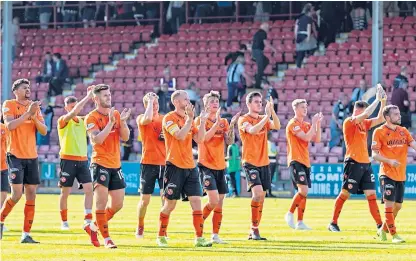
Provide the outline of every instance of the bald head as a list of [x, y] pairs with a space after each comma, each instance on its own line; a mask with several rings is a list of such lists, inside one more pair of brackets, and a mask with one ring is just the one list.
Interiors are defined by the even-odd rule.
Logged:
[[186, 107], [190, 102], [188, 95], [184, 90], [176, 90], [171, 96], [171, 101], [175, 108], [181, 110], [185, 110]]
[[264, 30], [264, 31], [268, 32], [269, 28], [269, 24], [267, 23], [263, 23], [260, 25], [260, 29]]

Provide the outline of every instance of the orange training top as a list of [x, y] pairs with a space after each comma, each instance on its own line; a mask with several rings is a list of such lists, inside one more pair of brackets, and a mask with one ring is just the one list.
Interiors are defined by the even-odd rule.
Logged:
[[[226, 119], [221, 118], [219, 126], [216, 131], [213, 137], [209, 141], [205, 141], [198, 145], [198, 163], [208, 168], [215, 170], [222, 170], [226, 168], [225, 155], [224, 151], [225, 149], [225, 136], [229, 129], [229, 125]], [[216, 122], [207, 119], [206, 124], [206, 131], [209, 131]], [[198, 116], [195, 120], [195, 124], [199, 129], [200, 121], [200, 117]]]
[[297, 136], [296, 134], [302, 131], [305, 133], [309, 132], [311, 128], [311, 124], [305, 121], [301, 122], [294, 118], [292, 118], [288, 123], [286, 128], [287, 148], [287, 161], [288, 167], [292, 161], [299, 162], [307, 167], [311, 166], [308, 148], [309, 142], [305, 141]]
[[[7, 152], [13, 155], [17, 158], [22, 159], [34, 159], [38, 157], [36, 145], [36, 134], [37, 130], [34, 122], [30, 119], [29, 119], [15, 129], [11, 131], [9, 131], [7, 147]], [[30, 102], [26, 105], [22, 105], [22, 104], [15, 100], [6, 100], [3, 104], [3, 114], [4, 118], [11, 117], [14, 119], [17, 119], [23, 115], [29, 108]], [[38, 112], [34, 115], [39, 121], [44, 122], [44, 119], [39, 109]]]
[[185, 169], [191, 169], [195, 167], [192, 150], [192, 143], [193, 135], [197, 133], [198, 131], [193, 121], [192, 126], [189, 132], [186, 136], [184, 140], [180, 140], [176, 139], [173, 135], [175, 132], [180, 130], [185, 124], [185, 118], [181, 116], [174, 111], [172, 111], [165, 115], [162, 123], [163, 127], [163, 131], [165, 139], [166, 153], [166, 161], [171, 163], [177, 167]]
[[[120, 118], [120, 113], [115, 109], [114, 114], [116, 121], [110, 133], [101, 145], [91, 142], [93, 148], [92, 157], [91, 163], [95, 163], [102, 166], [106, 168], [121, 168], [120, 151], [120, 127], [121, 123]], [[95, 130], [102, 131], [105, 127], [109, 121], [108, 115], [102, 114], [95, 109], [86, 116], [85, 122], [87, 131], [89, 133]]]
[[269, 120], [260, 131], [256, 134], [250, 134], [246, 132], [246, 127], [250, 124], [253, 126], [260, 122], [263, 119], [264, 115], [259, 115], [258, 118], [254, 118], [248, 114], [239, 117], [238, 123], [238, 127], [240, 136], [242, 143], [242, 164], [248, 163], [254, 166], [259, 167], [265, 166], [269, 165], [268, 148], [268, 143], [267, 134], [271, 127]]
[[372, 150], [376, 151], [382, 156], [389, 159], [395, 159], [401, 164], [397, 167], [394, 167], [388, 164], [381, 162], [380, 169], [379, 173], [388, 177], [396, 181], [406, 181], [406, 167], [407, 161], [408, 147], [414, 140], [410, 133], [405, 127], [397, 126], [395, 130], [390, 129], [385, 123], [374, 131], [373, 135]]
[[166, 159], [166, 153], [164, 137], [162, 130], [163, 115], [158, 114], [158, 116], [153, 118], [152, 122], [146, 125], [141, 125], [139, 119], [144, 116], [142, 113], [137, 119], [137, 126], [138, 124], [140, 138], [142, 142], [142, 155], [141, 162], [142, 164], [161, 165], [165, 165]]
[[371, 127], [372, 121], [371, 119], [365, 119], [362, 123], [358, 124], [353, 121], [351, 117], [348, 117], [343, 124], [343, 128], [344, 138], [346, 146], [346, 150], [345, 159], [350, 158], [359, 163], [370, 163], [367, 144], [367, 139], [368, 131]]

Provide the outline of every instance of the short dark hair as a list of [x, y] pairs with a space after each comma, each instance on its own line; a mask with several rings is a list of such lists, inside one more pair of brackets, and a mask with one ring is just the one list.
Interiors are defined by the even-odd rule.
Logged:
[[25, 78], [22, 78], [17, 80], [13, 83], [12, 87], [12, 91], [14, 91], [19, 88], [22, 84], [28, 84], [30, 87], [30, 82], [29, 80]]
[[52, 53], [48, 51], [44, 54], [49, 55]]
[[59, 59], [61, 59], [61, 57], [62, 57], [60, 53], [54, 53], [53, 56], [55, 56]]
[[247, 50], [247, 48], [246, 44], [240, 44], [240, 50]]
[[386, 118], [386, 116], [390, 116], [390, 112], [395, 109], [399, 109], [398, 106], [394, 105], [387, 105], [383, 110], [383, 117]]
[[256, 91], [253, 91], [251, 92], [247, 95], [246, 100], [247, 103], [251, 103], [254, 97], [258, 97], [262, 98], [262, 94], [260, 92]]
[[68, 104], [74, 103], [78, 101], [76, 97], [74, 96], [69, 96], [65, 98], [64, 103], [66, 107]]
[[364, 109], [368, 107], [370, 105], [365, 101], [363, 101], [359, 100], [361, 101], [356, 101], [354, 104], [354, 108]]
[[109, 90], [110, 88], [110, 86], [105, 84], [99, 84], [95, 85], [95, 86], [93, 90], [93, 94], [98, 94], [102, 91], [105, 90]]

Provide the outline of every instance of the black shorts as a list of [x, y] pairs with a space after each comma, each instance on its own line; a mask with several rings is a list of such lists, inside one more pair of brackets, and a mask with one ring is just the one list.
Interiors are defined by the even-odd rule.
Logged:
[[365, 190], [376, 190], [375, 177], [370, 163], [359, 163], [351, 159], [347, 159], [344, 163], [343, 187], [343, 188], [352, 194], [363, 194]]
[[304, 165], [296, 161], [292, 161], [289, 166], [289, 173], [290, 173], [293, 185], [296, 190], [298, 189], [298, 185], [307, 185], [310, 189], [311, 187], [311, 180], [310, 175], [311, 169]]
[[92, 178], [88, 167], [88, 161], [80, 161], [61, 159], [60, 166], [61, 170], [58, 185], [60, 187], [72, 187], [75, 179], [76, 178], [79, 184], [83, 184], [90, 183], [92, 182]]
[[10, 188], [9, 184], [8, 175], [8, 170], [6, 169], [7, 170], [2, 170], [1, 173], [1, 181], [0, 179], [1, 185], [1, 192], [9, 192], [9, 188]]
[[384, 176], [380, 176], [380, 185], [382, 197], [382, 202], [383, 204], [385, 199], [386, 200], [391, 201], [397, 203], [403, 203], [405, 188], [405, 181], [396, 181], [388, 177], [383, 175]]
[[90, 165], [91, 176], [93, 177], [94, 189], [97, 184], [99, 184], [104, 186], [110, 190], [114, 190], [123, 189], [127, 186], [126, 185], [123, 174], [121, 168], [106, 168], [102, 166], [95, 163], [94, 163]]
[[203, 184], [203, 188], [205, 191], [216, 190], [217, 190], [219, 194], [226, 194], [229, 192], [228, 187], [226, 180], [225, 169], [221, 170], [214, 170], [201, 165], [199, 165], [199, 173], [201, 181], [201, 184]]
[[163, 190], [163, 174], [165, 170], [165, 166], [158, 165], [142, 164], [141, 163], [140, 169], [141, 167], [140, 182], [140, 187], [139, 192], [142, 194], [152, 194], [154, 191], [156, 180], [158, 181], [158, 184], [161, 190]]
[[243, 165], [243, 169], [246, 177], [247, 183], [247, 192], [251, 191], [252, 187], [259, 185], [263, 186], [263, 191], [268, 191], [271, 187], [271, 177], [269, 167], [269, 165], [258, 167], [247, 163]]
[[164, 176], [164, 195], [167, 199], [172, 200], [179, 200], [182, 194], [182, 198], [193, 196], [202, 196], [202, 192], [201, 185], [198, 173], [196, 168], [188, 169], [183, 169], [176, 166], [172, 164], [167, 164], [165, 169]]
[[32, 159], [20, 159], [9, 153], [7, 155], [7, 161], [9, 169], [9, 182], [12, 184], [21, 184], [36, 185], [40, 184], [40, 176], [38, 158]]

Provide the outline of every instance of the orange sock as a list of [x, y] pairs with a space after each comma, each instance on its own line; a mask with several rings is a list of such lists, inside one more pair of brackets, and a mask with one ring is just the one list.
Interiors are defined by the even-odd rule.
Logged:
[[385, 218], [388, 228], [389, 231], [391, 235], [392, 235], [396, 234], [396, 230], [394, 218], [393, 209], [392, 207], [388, 208], [385, 208]]
[[140, 227], [144, 227], [144, 217], [139, 217], [138, 227], [139, 226]]
[[212, 220], [213, 224], [213, 232], [214, 234], [218, 234], [220, 229], [223, 215], [222, 214], [222, 208], [215, 208]]
[[96, 210], [96, 222], [98, 226], [100, 232], [104, 239], [109, 237], [108, 222], [106, 214], [106, 210]]
[[106, 211], [107, 219], [107, 221], [110, 221], [112, 219], [116, 212], [110, 208], [107, 207], [105, 211]]
[[[370, 210], [370, 212], [377, 225], [382, 225], [382, 221], [381, 217], [377, 203], [377, 199], [375, 194], [374, 194], [367, 197], [368, 203]], [[394, 222], [394, 217], [393, 220]]]
[[202, 237], [203, 233], [203, 222], [204, 224], [203, 214], [201, 210], [196, 210], [198, 211], [193, 211], [192, 216], [193, 214], [193, 223], [195, 231], [196, 238], [197, 237]]
[[260, 202], [257, 202], [253, 200], [251, 202], [252, 221], [252, 227], [257, 228], [259, 224], [259, 220], [260, 212], [259, 214], [260, 206]]
[[209, 203], [206, 203], [203, 209], [203, 218], [204, 220], [209, 216], [213, 209], [211, 208]]
[[293, 214], [295, 210], [299, 205], [301, 201], [304, 197], [303, 195], [302, 195], [298, 192], [293, 198], [291, 206], [289, 211]]
[[161, 236], [165, 236], [166, 234], [169, 221], [169, 215], [167, 215], [161, 212], [160, 214], [159, 221], [159, 231], [158, 235]]
[[262, 214], [264, 203], [264, 201], [262, 201], [261, 203], [260, 201], [259, 212], [259, 220], [258, 225], [259, 227], [262, 218]]
[[23, 231], [27, 233], [29, 233], [31, 229], [33, 223], [35, 212], [35, 200], [26, 200], [25, 206], [24, 209], [24, 224]]
[[302, 197], [304, 198], [300, 201], [297, 211], [298, 215], [298, 221], [302, 221], [303, 220], [303, 216], [305, 211], [307, 198], [306, 197]]
[[8, 198], [5, 202], [1, 210], [0, 215], [0, 222], [4, 222], [9, 213], [11, 212], [16, 203], [10, 198]]
[[331, 223], [336, 224], [337, 224], [338, 220], [339, 217], [342, 210], [343, 206], [345, 202], [348, 198], [343, 194], [339, 194], [339, 195], [336, 200], [333, 214], [333, 218]]
[[60, 211], [61, 219], [63, 222], [67, 221], [67, 209], [62, 210]]

